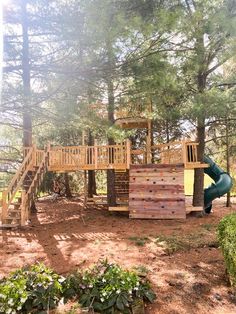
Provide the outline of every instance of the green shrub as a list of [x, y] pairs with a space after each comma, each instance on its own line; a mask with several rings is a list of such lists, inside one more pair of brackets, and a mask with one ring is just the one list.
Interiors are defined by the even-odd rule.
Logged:
[[29, 313], [34, 310], [34, 312], [46, 310], [53, 308], [55, 308], [62, 296], [62, 283], [65, 279], [53, 272], [53, 271], [42, 264], [38, 264], [30, 267], [25, 267], [14, 272], [7, 278], [2, 279], [0, 282], [0, 314]]
[[139, 301], [147, 300], [151, 302], [155, 299], [155, 295], [150, 288], [149, 284], [145, 278], [139, 276], [133, 271], [124, 270], [119, 266], [115, 264], [110, 264], [106, 261], [99, 261], [97, 265], [91, 269], [83, 272], [79, 271], [64, 278], [60, 276], [42, 264], [33, 265], [33, 266], [20, 269], [12, 273], [9, 277], [5, 278], [0, 281], [0, 314], [33, 313], [48, 313], [48, 310], [56, 307], [60, 300], [67, 302], [70, 298], [80, 303], [82, 307], [101, 313], [131, 313], [131, 308]]
[[218, 228], [218, 238], [220, 246], [222, 250], [225, 261], [226, 266], [230, 281], [233, 286], [236, 286], [236, 213], [234, 213], [223, 218], [220, 222]]
[[[82, 307], [88, 308], [100, 313], [131, 313], [132, 306], [138, 299], [147, 300], [152, 303], [155, 299], [155, 295], [152, 291], [149, 284], [145, 279], [138, 276], [135, 272], [124, 270], [119, 266], [115, 264], [110, 264], [106, 261], [99, 261], [99, 263], [93, 268], [84, 272], [84, 273], [79, 272], [76, 274], [69, 276], [66, 284], [69, 289], [64, 293], [69, 297], [75, 296], [77, 294], [79, 297], [79, 301]], [[71, 292], [70, 296], [68, 292]]]

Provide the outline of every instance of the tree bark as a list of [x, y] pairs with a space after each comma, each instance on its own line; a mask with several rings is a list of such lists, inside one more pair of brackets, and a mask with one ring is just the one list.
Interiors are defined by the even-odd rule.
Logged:
[[[230, 173], [230, 151], [229, 134], [229, 121], [227, 117], [225, 122], [226, 130], [226, 169], [228, 170], [226, 170], [229, 175]], [[226, 205], [226, 207], [230, 207], [231, 205], [231, 193], [230, 190], [227, 194]]]
[[[207, 78], [205, 66], [205, 56], [204, 37], [204, 33], [199, 33], [196, 38], [196, 43], [195, 48], [197, 59], [198, 68], [197, 79], [197, 89], [199, 94], [203, 93], [206, 88], [206, 78]], [[204, 206], [204, 169], [200, 168], [194, 168], [194, 185], [193, 202], [193, 206]], [[203, 109], [200, 113], [197, 119], [197, 140], [199, 144], [198, 147], [198, 158], [200, 162], [203, 162], [204, 153], [205, 149], [205, 110]]]
[[[22, 22], [21, 20], [23, 44], [22, 45], [22, 70], [23, 92], [24, 101], [23, 110], [23, 147], [32, 147], [32, 120], [30, 107], [31, 101], [30, 99], [31, 97], [30, 70], [29, 53], [29, 38], [28, 33], [29, 27], [27, 11], [27, 0], [21, 0], [21, 14]], [[34, 200], [32, 200], [32, 204], [30, 210], [32, 213], [37, 211], [36, 206]]]
[[[91, 198], [95, 195], [97, 194], [96, 191], [96, 182], [95, 171], [93, 170], [88, 170], [88, 197]], [[94, 144], [94, 139], [90, 130], [88, 132], [88, 144], [89, 146], [93, 146]]]
[[30, 108], [31, 87], [30, 82], [30, 73], [29, 50], [29, 46], [28, 27], [27, 4], [27, 0], [22, 0], [21, 4], [22, 14], [22, 34], [23, 38], [22, 59], [22, 76], [23, 86], [24, 102], [23, 121], [23, 145], [24, 147], [28, 147], [32, 146], [32, 120]]
[[[113, 169], [109, 169], [108, 171], [107, 169], [107, 194], [108, 206], [115, 206], [116, 204], [115, 182], [115, 172]], [[112, 80], [108, 81], [108, 119], [111, 124], [114, 124], [114, 102], [115, 104], [114, 95], [114, 88]], [[109, 137], [108, 138], [108, 143], [109, 145], [113, 145], [115, 144], [113, 138]]]
[[[106, 77], [107, 86], [108, 98], [108, 105], [107, 109], [108, 115], [108, 122], [109, 120], [111, 126], [113, 125], [115, 121], [114, 117], [115, 105], [114, 89], [113, 78], [114, 65], [115, 63], [113, 49], [112, 44], [109, 38], [106, 40], [107, 56], [107, 73], [105, 73]], [[115, 180], [115, 172], [113, 169], [109, 169], [108, 171], [107, 169], [107, 196], [108, 206], [116, 206]], [[112, 137], [108, 137], [108, 144], [111, 145], [115, 145], [114, 140]]]
[[65, 190], [65, 196], [68, 198], [72, 198], [72, 194], [71, 192], [69, 180], [69, 176], [67, 172], [64, 173]]
[[[193, 206], [203, 206], [204, 204], [204, 169], [202, 168], [195, 168], [194, 171], [194, 181], [193, 202]], [[197, 130], [197, 140], [199, 144], [198, 147], [198, 155], [199, 161], [203, 161], [204, 154], [205, 148], [205, 119], [198, 119]]]

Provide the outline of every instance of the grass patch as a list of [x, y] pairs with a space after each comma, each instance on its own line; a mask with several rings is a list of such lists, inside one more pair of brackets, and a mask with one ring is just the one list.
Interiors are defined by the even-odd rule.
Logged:
[[156, 237], [155, 242], [158, 245], [164, 248], [166, 254], [171, 255], [178, 252], [183, 251], [187, 251], [191, 249], [194, 249], [206, 247], [218, 247], [218, 242], [214, 234], [213, 234], [209, 236], [209, 233], [203, 232], [199, 231], [201, 232], [191, 233], [186, 235], [186, 234], [182, 236], [172, 235], [170, 236], [160, 235]]
[[206, 230], [209, 231], [216, 230], [216, 225], [208, 223], [204, 223], [206, 224], [202, 224], [201, 227]]
[[144, 246], [149, 240], [149, 238], [147, 237], [140, 237], [132, 236], [128, 238], [130, 241], [133, 241], [135, 245], [140, 246]]
[[169, 255], [176, 253], [176, 252], [185, 250], [189, 249], [189, 246], [177, 236], [167, 236], [161, 235], [157, 237], [155, 242], [164, 248], [166, 253]]
[[135, 267], [134, 268], [135, 272], [140, 276], [142, 277], [142, 276], [146, 277], [149, 272], [149, 270], [146, 266], [142, 265], [140, 265]]

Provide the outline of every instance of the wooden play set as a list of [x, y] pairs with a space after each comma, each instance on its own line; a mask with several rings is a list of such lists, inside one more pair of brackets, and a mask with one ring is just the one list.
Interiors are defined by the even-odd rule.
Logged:
[[[126, 118], [118, 118], [115, 123], [122, 128], [140, 128], [147, 129], [147, 136], [145, 146], [135, 150], [129, 140], [115, 145], [98, 145], [97, 141], [91, 146], [82, 145], [65, 147], [48, 145], [43, 151], [34, 146], [24, 149], [24, 160], [6, 190], [2, 192], [1, 223], [2, 227], [8, 227], [25, 226], [29, 218], [31, 205], [39, 189], [46, 172], [69, 172], [93, 170], [103, 170], [114, 169], [115, 175], [115, 187], [118, 206], [108, 208], [112, 211], [129, 211], [129, 218], [174, 219], [186, 218], [186, 211], [203, 209], [186, 206], [184, 191], [184, 170], [198, 168], [207, 167], [207, 164], [202, 164], [198, 159], [197, 149], [198, 143], [187, 140], [178, 141], [155, 145], [151, 145], [151, 120], [146, 118]], [[87, 202], [96, 201], [90, 199], [84, 197]], [[21, 197], [17, 198], [20, 191]]]

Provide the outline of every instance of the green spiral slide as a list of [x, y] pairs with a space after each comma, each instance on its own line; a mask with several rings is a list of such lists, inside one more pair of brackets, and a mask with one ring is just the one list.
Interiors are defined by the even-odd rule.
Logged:
[[205, 173], [211, 177], [215, 182], [205, 189], [204, 190], [204, 211], [209, 214], [211, 211], [212, 206], [212, 202], [213, 200], [222, 196], [228, 192], [229, 192], [232, 187], [233, 184], [232, 179], [229, 174], [224, 171], [218, 166], [216, 164], [212, 159], [207, 156], [204, 156], [204, 162], [208, 164], [209, 166], [208, 168], [204, 168], [204, 173]]

